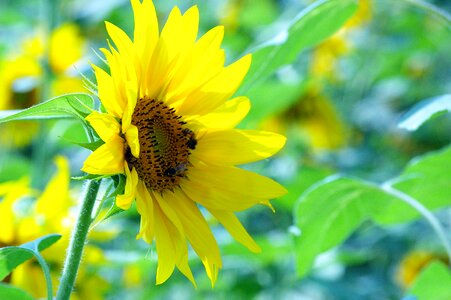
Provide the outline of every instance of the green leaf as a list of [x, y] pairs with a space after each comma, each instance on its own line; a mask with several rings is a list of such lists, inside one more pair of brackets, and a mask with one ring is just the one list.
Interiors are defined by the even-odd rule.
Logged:
[[124, 210], [118, 207], [115, 203], [115, 198], [112, 198], [113, 202], [113, 203], [105, 215], [100, 221], [104, 221], [108, 219], [113, 216], [118, 214], [124, 212]]
[[320, 0], [309, 6], [300, 13], [287, 28], [270, 41], [258, 46], [250, 50], [253, 54], [253, 61], [250, 69], [242, 85], [237, 94], [245, 94], [249, 88], [257, 82], [266, 78], [282, 66], [292, 63], [297, 58], [299, 53], [303, 50], [319, 43], [337, 31], [355, 12], [358, 6], [356, 0]]
[[90, 114], [94, 106], [94, 101], [91, 96], [87, 94], [80, 93], [78, 94], [69, 94], [60, 96], [20, 111], [3, 111], [0, 115], [0, 124], [5, 122], [25, 120], [40, 120], [49, 119], [74, 118], [79, 118], [83, 120], [86, 116]]
[[297, 101], [304, 88], [304, 85], [296, 84], [286, 84], [275, 81], [270, 81], [261, 86], [257, 89], [251, 89], [247, 95], [252, 102], [252, 108], [242, 123], [242, 126], [249, 128], [253, 128], [261, 123], [261, 121], [269, 116], [279, 113], [286, 109], [292, 104]]
[[[414, 198], [428, 209], [433, 210], [445, 207], [451, 205], [450, 186], [451, 188], [451, 174], [450, 170], [451, 162], [451, 146], [442, 150], [428, 154], [413, 160], [405, 169], [401, 175], [391, 181], [394, 188]], [[383, 224], [389, 224], [409, 221], [420, 216], [418, 212], [403, 202], [399, 201], [395, 201], [388, 204], [383, 213], [377, 217], [377, 221]]]
[[408, 294], [417, 297], [418, 300], [427, 300], [431, 299], [438, 300], [447, 300], [451, 299], [451, 272], [450, 268], [441, 262], [437, 261], [429, 264], [421, 273], [418, 278], [414, 281], [413, 285]]
[[451, 111], [451, 94], [448, 94], [436, 97], [422, 101], [416, 105], [403, 116], [402, 117], [398, 125], [399, 127], [410, 131], [414, 131], [427, 121], [445, 113]]
[[44, 236], [33, 241], [19, 246], [12, 246], [0, 248], [0, 280], [2, 280], [11, 273], [11, 271], [19, 265], [30, 259], [34, 256], [36, 257], [40, 257], [39, 252], [51, 246], [61, 238], [62, 235], [54, 234]]
[[70, 142], [77, 145], [78, 145], [84, 148], [88, 149], [92, 151], [94, 151], [105, 143], [103, 140], [99, 139], [99, 140], [89, 143]]
[[308, 190], [311, 186], [320, 181], [332, 175], [332, 170], [323, 168], [315, 167], [304, 166], [298, 170], [298, 174], [291, 180], [284, 184], [289, 192], [285, 195], [280, 198], [274, 205], [285, 207], [287, 209], [292, 210], [296, 202], [303, 193]]
[[297, 271], [299, 276], [304, 276], [310, 269], [317, 255], [341, 243], [364, 221], [371, 218], [373, 214], [379, 213], [394, 198], [383, 191], [379, 187], [375, 185], [354, 179], [334, 176], [329, 178], [314, 186], [302, 195], [294, 211], [295, 225], [300, 231], [299, 235], [295, 235], [297, 266]]
[[3, 283], [0, 283], [0, 299], [17, 300], [31, 300], [34, 298], [33, 297], [23, 290], [11, 285]]
[[113, 180], [111, 185], [109, 186], [107, 191], [99, 206], [98, 213], [94, 219], [97, 219], [103, 206], [109, 205], [110, 206], [108, 210], [98, 221], [93, 224], [91, 228], [95, 227], [102, 222], [117, 214], [124, 212], [124, 210], [118, 207], [115, 200], [117, 195], [123, 194], [125, 188], [126, 180], [125, 176], [121, 175], [116, 175]]

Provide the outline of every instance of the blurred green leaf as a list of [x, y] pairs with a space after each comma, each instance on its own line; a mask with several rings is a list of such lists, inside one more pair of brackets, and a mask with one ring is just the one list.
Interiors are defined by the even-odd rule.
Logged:
[[[240, 8], [239, 23], [241, 27], [246, 28], [254, 29], [265, 24], [270, 24], [277, 16], [277, 3], [272, 0], [262, 0], [258, 1], [241, 1], [241, 3], [242, 7]], [[252, 11], [252, 14], [247, 12]]]
[[285, 30], [281, 32], [270, 41], [258, 46], [250, 50], [253, 54], [253, 61], [250, 69], [242, 85], [237, 94], [245, 94], [249, 88], [257, 82], [266, 78], [282, 66], [292, 63], [298, 56], [301, 51], [308, 47], [314, 46], [334, 33], [354, 14], [358, 6], [356, 0], [321, 0], [314, 3], [302, 11]]
[[422, 101], [416, 105], [403, 116], [400, 121], [398, 127], [411, 131], [414, 131], [427, 121], [444, 113], [451, 111], [451, 94], [448, 94], [436, 97]]
[[33, 297], [23, 290], [11, 285], [3, 283], [0, 283], [0, 299], [17, 300], [31, 300], [34, 298]]
[[4, 111], [0, 112], [0, 124], [6, 122], [24, 120], [38, 120], [49, 119], [72, 118], [76, 117], [83, 120], [86, 116], [90, 114], [94, 106], [94, 101], [90, 95], [80, 93], [78, 94], [69, 94], [60, 96], [20, 111]]
[[447, 300], [451, 299], [451, 272], [450, 268], [441, 262], [437, 261], [430, 264], [422, 271], [418, 278], [414, 281], [413, 285], [408, 294], [417, 297], [416, 299], [421, 300], [427, 300], [431, 299], [438, 300]]
[[252, 108], [242, 123], [242, 126], [250, 128], [254, 127], [260, 124], [260, 122], [269, 116], [276, 114], [287, 108], [296, 101], [304, 88], [304, 84], [287, 84], [276, 81], [270, 81], [261, 86], [257, 89], [251, 89], [247, 95], [251, 101], [252, 105]]
[[287, 209], [292, 210], [296, 202], [303, 193], [310, 187], [329, 176], [333, 174], [332, 170], [323, 168], [303, 166], [298, 172], [294, 179], [283, 185], [288, 189], [289, 193], [281, 197], [278, 201], [274, 203], [277, 207], [281, 206]]
[[294, 212], [295, 224], [300, 230], [300, 234], [295, 236], [297, 263], [297, 271], [299, 276], [304, 276], [311, 267], [317, 255], [341, 243], [364, 221], [368, 219], [374, 214], [382, 211], [389, 201], [395, 199], [381, 190], [378, 186], [354, 179], [334, 176], [336, 177], [330, 177], [321, 183], [313, 187], [302, 195]]
[[19, 246], [11, 246], [0, 248], [0, 280], [3, 280], [14, 268], [35, 256], [36, 258], [41, 257], [39, 252], [51, 246], [61, 238], [62, 235], [54, 234], [44, 236], [33, 241]]
[[31, 166], [30, 161], [22, 156], [18, 155], [15, 153], [7, 156], [5, 155], [0, 161], [0, 182], [4, 182], [12, 180], [17, 180], [21, 178], [25, 174], [30, 174], [31, 170]]
[[[396, 189], [414, 198], [428, 209], [432, 210], [451, 205], [451, 174], [450, 170], [451, 162], [451, 146], [442, 150], [428, 154], [413, 160], [405, 169], [401, 175], [393, 180], [392, 186]], [[399, 200], [388, 203], [384, 213], [376, 217], [379, 223], [387, 224], [405, 222], [413, 219], [419, 217], [418, 212]]]
[[[302, 276], [307, 273], [317, 255], [343, 242], [363, 221], [372, 219], [382, 224], [390, 224], [408, 221], [419, 216], [418, 212], [407, 204], [396, 197], [386, 189], [377, 185], [354, 179], [342, 177], [332, 177], [314, 186], [302, 195], [294, 212], [295, 224], [300, 230], [300, 235], [295, 238], [296, 242], [298, 275]], [[395, 189], [412, 197], [428, 209], [437, 209], [451, 204], [450, 188], [451, 184], [451, 175], [448, 168], [451, 164], [451, 146], [441, 151], [421, 157], [409, 164], [401, 175], [388, 183]]]

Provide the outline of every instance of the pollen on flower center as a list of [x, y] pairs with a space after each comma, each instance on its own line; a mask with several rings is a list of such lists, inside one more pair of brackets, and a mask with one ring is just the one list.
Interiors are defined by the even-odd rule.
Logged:
[[146, 185], [149, 189], [161, 192], [165, 190], [170, 190], [177, 186], [182, 178], [185, 177], [189, 166], [189, 159], [190, 151], [195, 148], [197, 142], [192, 131], [184, 126], [186, 122], [180, 121], [181, 117], [176, 114], [174, 109], [166, 106], [163, 102], [145, 97], [137, 101], [131, 123], [138, 128], [138, 133], [140, 148], [139, 158], [134, 157], [131, 153], [129, 148], [126, 152], [126, 159], [130, 166], [135, 168], [140, 179], [144, 181]]

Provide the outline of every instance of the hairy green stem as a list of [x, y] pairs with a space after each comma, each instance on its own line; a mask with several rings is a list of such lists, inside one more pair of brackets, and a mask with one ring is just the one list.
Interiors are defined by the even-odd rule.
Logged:
[[75, 226], [73, 230], [72, 236], [65, 261], [62, 275], [56, 298], [59, 300], [68, 300], [72, 291], [82, 256], [82, 254], [87, 235], [91, 222], [91, 217], [101, 180], [93, 180], [89, 183], [87, 192], [84, 200]]

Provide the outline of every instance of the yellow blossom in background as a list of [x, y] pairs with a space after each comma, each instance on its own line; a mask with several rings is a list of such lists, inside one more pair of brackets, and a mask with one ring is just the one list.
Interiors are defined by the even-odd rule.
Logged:
[[[46, 53], [46, 48], [43, 43], [43, 39], [38, 36], [34, 36], [25, 40], [19, 52], [0, 61], [0, 110], [24, 109], [48, 99], [41, 99], [42, 87], [42, 77], [44, 70], [40, 63]], [[50, 37], [50, 43], [48, 47], [49, 57], [49, 64], [53, 73], [50, 85], [51, 97], [67, 93], [84, 92], [83, 82], [73, 65], [82, 59], [86, 46], [86, 42], [80, 35], [78, 27], [74, 24], [64, 24], [53, 31]], [[37, 131], [38, 124], [30, 122], [15, 122], [7, 125], [2, 125], [2, 134], [0, 138], [0, 142], [4, 145], [24, 146], [28, 144]]]
[[345, 124], [334, 107], [330, 100], [326, 97], [320, 94], [312, 93], [314, 94], [307, 94], [297, 105], [299, 115], [298, 122], [299, 130], [307, 136], [311, 145], [315, 149], [335, 149], [345, 146], [347, 135]]
[[86, 40], [81, 36], [79, 27], [77, 25], [70, 23], [66, 23], [55, 29], [50, 38], [49, 45], [49, 63], [52, 70], [56, 76], [52, 83], [51, 90], [53, 96], [70, 93], [79, 92], [85, 92], [86, 90], [75, 66], [76, 63], [81, 61], [86, 51]]
[[280, 114], [264, 120], [262, 126], [267, 129], [271, 129], [281, 133], [291, 130], [294, 135], [301, 138], [307, 144], [311, 146], [313, 150], [336, 149], [344, 146], [348, 138], [348, 132], [343, 121], [334, 107], [330, 99], [324, 94], [323, 89], [325, 82], [330, 82], [335, 83], [340, 80], [340, 75], [337, 69], [337, 65], [340, 58], [348, 54], [352, 51], [352, 45], [349, 40], [349, 32], [355, 28], [361, 26], [371, 19], [371, 0], [360, 0], [358, 9], [354, 16], [350, 18], [340, 30], [317, 46], [313, 50], [308, 73], [312, 78], [312, 82], [304, 93], [295, 104]]
[[[70, 232], [76, 220], [70, 210], [74, 207], [75, 203], [69, 192], [69, 182], [70, 178], [68, 162], [64, 157], [57, 157], [55, 161], [57, 168], [57, 172], [49, 182], [44, 191], [40, 194], [29, 187], [29, 179], [26, 177], [14, 182], [8, 182], [0, 184], [0, 216], [2, 223], [0, 230], [0, 245], [3, 246], [23, 244], [47, 234], [55, 233], [62, 234], [62, 238], [55, 244], [43, 251], [43, 256], [50, 266], [52, 282], [55, 288], [58, 284], [58, 276], [63, 264], [63, 256], [69, 243]], [[76, 284], [78, 299], [102, 299], [102, 294], [107, 288], [106, 283], [103, 279], [89, 271], [89, 266], [101, 265], [106, 261], [102, 252], [99, 248], [87, 244], [85, 250], [84, 261], [80, 269]], [[47, 292], [45, 280], [40, 266], [33, 261], [28, 261], [15, 269], [7, 281], [12, 284], [22, 288], [35, 297], [44, 298]], [[26, 200], [28, 199], [37, 198], [33, 203]], [[97, 285], [96, 289], [89, 288]]]
[[237, 30], [240, 24], [239, 25], [239, 20], [240, 10], [242, 9], [243, 1], [244, 0], [229, 0], [225, 5], [224, 11], [221, 15], [220, 21], [226, 28], [232, 32]]
[[49, 43], [49, 63], [54, 73], [59, 74], [65, 73], [75, 63], [82, 59], [85, 51], [86, 41], [81, 36], [79, 27], [72, 23], [67, 23], [58, 27], [52, 32]]
[[442, 263], [448, 264], [448, 260], [445, 255], [432, 252], [428, 251], [412, 251], [405, 256], [400, 263], [397, 269], [396, 274], [396, 280], [403, 288], [408, 289], [414, 281], [420, 274], [422, 270], [434, 261], [438, 260], [444, 262]]
[[348, 36], [350, 31], [358, 27], [362, 26], [370, 20], [372, 16], [372, 5], [371, 0], [359, 0], [359, 6], [357, 11], [343, 26], [340, 30], [317, 46], [313, 51], [310, 67], [310, 72], [315, 78], [324, 79], [334, 82], [340, 79], [340, 75], [337, 71], [337, 64], [339, 59], [349, 53], [352, 49], [352, 44]]
[[142, 284], [144, 275], [140, 264], [129, 264], [124, 267], [123, 279], [125, 287], [130, 288], [134, 288], [138, 287]]
[[7, 245], [13, 245], [20, 244], [21, 237], [19, 236], [21, 232], [19, 229], [18, 224], [20, 224], [20, 219], [16, 217], [14, 205], [23, 196], [32, 194], [32, 190], [29, 186], [29, 178], [23, 178], [14, 182], [9, 182], [0, 184], [0, 197], [3, 199], [0, 203], [0, 218], [1, 222], [0, 231], [0, 246], [3, 247]]
[[39, 85], [39, 78], [43, 73], [38, 61], [28, 56], [22, 55], [10, 60], [0, 61], [0, 110], [21, 109], [26, 108], [35, 104], [38, 102], [39, 94], [38, 96], [39, 90], [37, 88]]
[[346, 145], [348, 134], [348, 129], [330, 99], [325, 96], [322, 91], [314, 87], [309, 87], [299, 99], [295, 103], [280, 114], [265, 119], [262, 124], [262, 128], [274, 131], [283, 134], [289, 133], [311, 147], [312, 150], [330, 150], [337, 149]]
[[358, 27], [365, 23], [366, 23], [370, 20], [371, 20], [373, 14], [372, 1], [374, 0], [359, 0], [358, 5], [358, 9], [356, 13], [346, 22], [344, 26], [345, 28], [349, 28]]
[[337, 66], [336, 66], [338, 59], [346, 54], [350, 51], [348, 41], [346, 40], [344, 31], [340, 30], [340, 31], [316, 47], [313, 52], [312, 57], [310, 68], [310, 72], [314, 77], [319, 78], [325, 78], [333, 82], [339, 77], [336, 70]]
[[101, 49], [108, 62], [110, 74], [93, 64], [98, 86], [98, 95], [107, 113], [94, 112], [86, 118], [105, 143], [87, 158], [82, 169], [87, 173], [101, 175], [126, 174], [125, 194], [116, 197], [116, 205], [123, 209], [128, 209], [136, 198], [137, 209], [141, 216], [141, 224], [138, 236], [151, 244], [155, 239], [158, 258], [156, 283], [161, 284], [169, 278], [176, 267], [195, 285], [194, 278], [188, 263], [188, 250], [187, 239], [200, 258], [213, 285], [222, 263], [217, 243], [198, 205], [205, 207], [230, 233], [235, 239], [255, 253], [261, 250], [241, 224], [234, 213], [259, 204], [271, 205], [268, 200], [286, 194], [285, 189], [273, 180], [234, 166], [257, 161], [271, 156], [284, 146], [285, 137], [268, 132], [233, 129], [245, 117], [250, 107], [250, 102], [245, 96], [228, 100], [236, 91], [250, 66], [252, 56], [248, 55], [225, 67], [225, 52], [220, 48], [224, 33], [224, 26], [217, 26], [198, 39], [199, 13], [195, 5], [183, 14], [175, 6], [160, 34], [154, 4], [149, 0], [142, 1], [132, 0], [135, 24], [133, 42], [121, 29], [106, 21], [107, 30], [115, 47]]

